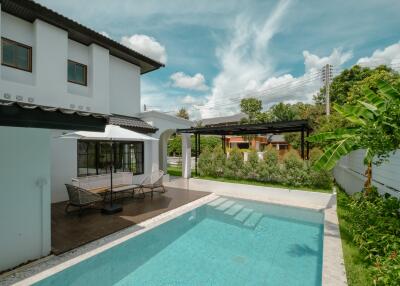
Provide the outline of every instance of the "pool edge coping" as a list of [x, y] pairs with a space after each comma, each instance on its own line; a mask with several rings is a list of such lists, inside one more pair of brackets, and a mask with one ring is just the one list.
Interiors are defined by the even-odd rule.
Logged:
[[324, 210], [324, 229], [323, 252], [322, 281], [322, 286], [343, 286], [348, 285], [346, 272], [345, 268], [342, 244], [337, 211], [337, 195], [335, 191], [333, 195], [333, 203]]
[[212, 193], [208, 195], [149, 219], [132, 226], [111, 234], [57, 256], [55, 256], [41, 263], [32, 266], [26, 265], [19, 272], [16, 268], [11, 275], [3, 274], [4, 278], [0, 279], [0, 285], [11, 285], [18, 286], [31, 285], [49, 277], [70, 267], [122, 243], [154, 228], [179, 216], [219, 198], [217, 194]]

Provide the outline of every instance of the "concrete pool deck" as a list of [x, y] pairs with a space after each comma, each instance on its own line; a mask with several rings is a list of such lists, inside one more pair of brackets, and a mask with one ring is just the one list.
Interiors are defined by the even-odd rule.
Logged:
[[90, 243], [59, 256], [55, 256], [31, 266], [24, 267], [7, 276], [0, 279], [0, 285], [29, 285], [54, 274], [136, 236], [140, 234], [209, 202], [221, 196], [226, 196], [297, 207], [312, 209], [325, 213], [324, 230], [323, 262], [322, 285], [347, 285], [343, 259], [341, 242], [338, 221], [336, 211], [336, 194], [319, 193], [239, 184], [226, 183], [196, 179], [183, 180], [179, 179], [166, 183], [166, 186], [177, 189], [210, 192], [214, 193], [204, 197], [133, 226]]
[[165, 186], [177, 189], [181, 189], [194, 191], [211, 192], [221, 196], [228, 196], [251, 200], [260, 201], [297, 207], [307, 208], [321, 211], [327, 208], [333, 198], [332, 194], [326, 193], [314, 192], [283, 188], [258, 186], [252, 185], [230, 183], [201, 179], [197, 179], [193, 178], [189, 179], [184, 179], [178, 178], [164, 184]]

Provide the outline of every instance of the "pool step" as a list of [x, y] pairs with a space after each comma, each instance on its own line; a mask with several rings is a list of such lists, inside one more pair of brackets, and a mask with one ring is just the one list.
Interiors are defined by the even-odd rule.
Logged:
[[244, 223], [244, 226], [252, 228], [255, 228], [260, 220], [262, 219], [263, 215], [262, 213], [257, 212], [253, 212]]
[[228, 209], [224, 212], [226, 214], [232, 216], [236, 215], [239, 211], [243, 209], [243, 206], [238, 204], [235, 204], [233, 205]]
[[224, 211], [231, 207], [231, 206], [235, 204], [235, 203], [236, 202], [232, 201], [229, 200], [221, 204], [217, 207], [216, 208], [217, 210]]
[[225, 198], [219, 198], [215, 200], [210, 202], [210, 203], [206, 204], [208, 205], [211, 206], [215, 206], [214, 207], [219, 205], [228, 200]]
[[207, 204], [217, 213], [222, 213], [228, 217], [232, 218], [226, 221], [234, 224], [251, 229], [255, 229], [260, 221], [264, 215], [261, 213], [254, 210], [250, 208], [246, 208], [242, 205], [231, 200], [224, 198], [220, 198]]
[[234, 218], [234, 219], [239, 221], [243, 223], [246, 219], [253, 211], [252, 209], [247, 208], [243, 208]]

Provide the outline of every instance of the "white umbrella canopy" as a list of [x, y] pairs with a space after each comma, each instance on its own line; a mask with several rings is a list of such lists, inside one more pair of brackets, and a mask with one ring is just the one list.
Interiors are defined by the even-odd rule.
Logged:
[[116, 125], [107, 125], [104, 132], [99, 132], [79, 131], [65, 134], [59, 137], [62, 138], [72, 138], [85, 140], [85, 139], [89, 140], [114, 141], [157, 141], [158, 139], [149, 136], [133, 131], [126, 129]]

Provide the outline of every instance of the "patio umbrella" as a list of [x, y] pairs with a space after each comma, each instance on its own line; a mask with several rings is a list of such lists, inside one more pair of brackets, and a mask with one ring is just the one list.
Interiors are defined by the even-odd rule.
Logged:
[[104, 132], [99, 132], [79, 131], [65, 134], [59, 137], [62, 138], [68, 138], [86, 140], [105, 141], [109, 141], [111, 145], [110, 184], [110, 196], [111, 194], [110, 202], [106, 204], [102, 210], [105, 214], [110, 214], [122, 211], [122, 206], [118, 204], [113, 203], [113, 182], [114, 160], [113, 156], [114, 150], [114, 142], [119, 141], [157, 141], [158, 139], [149, 136], [114, 125], [107, 125]]

